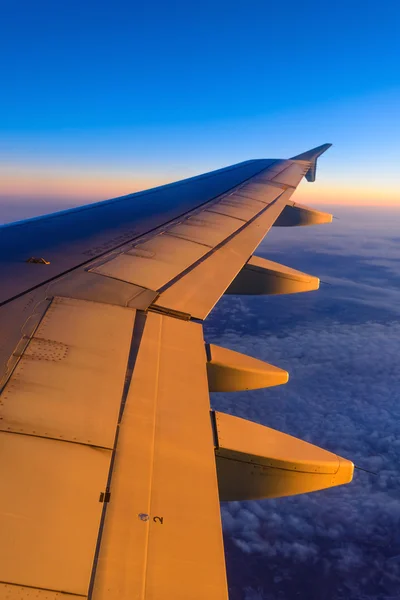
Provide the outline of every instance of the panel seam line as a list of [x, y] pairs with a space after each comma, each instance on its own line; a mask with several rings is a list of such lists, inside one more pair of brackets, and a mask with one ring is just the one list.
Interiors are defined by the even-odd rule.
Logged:
[[[162, 347], [162, 340], [164, 319], [161, 315], [160, 320], [157, 360], [157, 365], [154, 390], [155, 393], [153, 426], [152, 451], [151, 470], [149, 480], [150, 486], [149, 490], [148, 509], [148, 514], [151, 515], [152, 501], [152, 488], [154, 472], [154, 464], [156, 440], [157, 418], [157, 409], [159, 393], [160, 370]], [[143, 600], [145, 600], [146, 593], [148, 561], [148, 557], [150, 542], [150, 536], [151, 532], [150, 530], [151, 518], [147, 523], [147, 532], [145, 548], [143, 571], [143, 581], [142, 588]]]

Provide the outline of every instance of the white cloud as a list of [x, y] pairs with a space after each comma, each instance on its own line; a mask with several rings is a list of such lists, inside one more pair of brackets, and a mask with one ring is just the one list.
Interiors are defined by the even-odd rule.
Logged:
[[[243, 393], [212, 395], [213, 407], [286, 432], [321, 446], [353, 460], [357, 466], [379, 473], [375, 476], [357, 470], [352, 484], [306, 495], [265, 501], [223, 504], [222, 509], [225, 536], [234, 545], [228, 544], [228, 573], [231, 583], [231, 594], [233, 599], [305, 598], [331, 600], [371, 600], [378, 597], [387, 600], [400, 597], [400, 379], [400, 323], [394, 311], [398, 311], [400, 293], [393, 284], [386, 290], [381, 289], [381, 278], [390, 276], [385, 265], [365, 254], [360, 241], [362, 259], [352, 280], [347, 271], [335, 274], [333, 263], [329, 276], [334, 284], [319, 293], [269, 299], [225, 297], [206, 326], [208, 340], [286, 368], [292, 376], [286, 386]], [[353, 234], [349, 232], [338, 241], [337, 267], [343, 269], [347, 241]], [[400, 252], [395, 244], [388, 244], [388, 261]], [[386, 237], [382, 232], [377, 241], [382, 249]], [[348, 270], [355, 268], [349, 259]]]

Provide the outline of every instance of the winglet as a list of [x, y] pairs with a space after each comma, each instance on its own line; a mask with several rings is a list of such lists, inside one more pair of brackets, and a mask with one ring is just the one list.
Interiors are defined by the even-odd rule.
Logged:
[[307, 161], [311, 163], [309, 169], [305, 175], [306, 179], [310, 182], [314, 182], [316, 177], [316, 173], [317, 159], [321, 155], [333, 145], [328, 143], [327, 143], [303, 153], [295, 156], [290, 159], [293, 160], [300, 160]]

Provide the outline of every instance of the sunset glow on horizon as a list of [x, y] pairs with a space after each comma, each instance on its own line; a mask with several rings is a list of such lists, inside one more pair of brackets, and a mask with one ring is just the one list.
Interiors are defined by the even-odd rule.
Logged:
[[[141, 191], [183, 179], [182, 175], [178, 171], [174, 176], [154, 178], [150, 176], [146, 177], [134, 173], [130, 176], [125, 173], [120, 175], [89, 171], [83, 174], [43, 171], [41, 172], [26, 172], [2, 177], [2, 189], [0, 195], [0, 203], [8, 200], [14, 203], [27, 205], [37, 203], [39, 198], [43, 205], [50, 202], [52, 206], [60, 205], [60, 209], [64, 208], [65, 202], [69, 205], [78, 205], [110, 199]], [[346, 185], [333, 181], [325, 181], [322, 175], [315, 184], [302, 183], [293, 198], [296, 202], [313, 205], [326, 204], [352, 206], [363, 206], [400, 207], [400, 195], [399, 188], [387, 186], [368, 187], [354, 184]]]

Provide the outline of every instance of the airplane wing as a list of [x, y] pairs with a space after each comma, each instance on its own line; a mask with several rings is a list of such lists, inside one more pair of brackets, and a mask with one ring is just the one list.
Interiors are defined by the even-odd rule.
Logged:
[[307, 492], [348, 482], [352, 479], [353, 463], [319, 448], [258, 424], [210, 410], [209, 391], [234, 391], [284, 384], [289, 376], [283, 369], [203, 341], [202, 323], [223, 293], [280, 294], [318, 289], [319, 279], [254, 255], [256, 248], [271, 227], [328, 223], [332, 216], [294, 203], [290, 197], [303, 177], [314, 180], [317, 157], [330, 146], [325, 145], [288, 160], [254, 160], [145, 192], [0, 227], [0, 489], [0, 598], [124, 600], [187, 600], [228, 598], [219, 506], [220, 500], [276, 497]]

